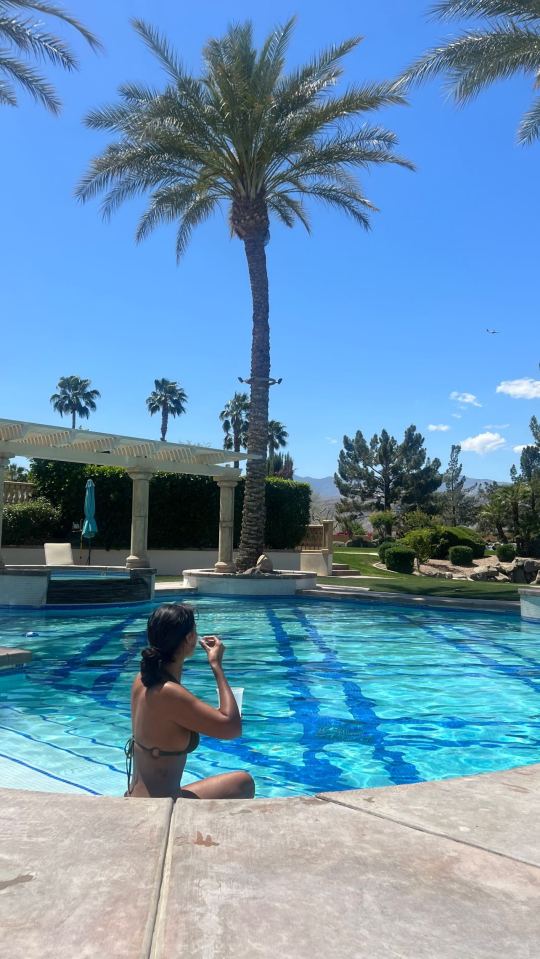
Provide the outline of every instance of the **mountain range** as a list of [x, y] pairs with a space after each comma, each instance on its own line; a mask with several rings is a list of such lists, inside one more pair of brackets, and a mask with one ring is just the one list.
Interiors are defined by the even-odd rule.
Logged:
[[[295, 474], [295, 480], [299, 482], [304, 482], [309, 484], [314, 492], [323, 500], [328, 501], [336, 501], [341, 497], [334, 482], [333, 476], [320, 477], [300, 476]], [[475, 486], [479, 486], [493, 481], [486, 479], [468, 478], [467, 476], [464, 489], [468, 490]]]

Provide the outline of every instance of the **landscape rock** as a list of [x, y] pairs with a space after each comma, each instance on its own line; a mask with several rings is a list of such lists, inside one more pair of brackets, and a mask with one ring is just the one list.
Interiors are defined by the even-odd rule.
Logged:
[[534, 559], [525, 559], [523, 562], [523, 566], [526, 576], [534, 579], [540, 571], [540, 560]]
[[497, 579], [498, 573], [497, 567], [486, 566], [475, 570], [475, 571], [469, 575], [468, 579], [472, 581], [489, 581]]
[[269, 557], [265, 554], [261, 554], [257, 561], [256, 566], [260, 571], [266, 573], [273, 572], [274, 569], [273, 564]]

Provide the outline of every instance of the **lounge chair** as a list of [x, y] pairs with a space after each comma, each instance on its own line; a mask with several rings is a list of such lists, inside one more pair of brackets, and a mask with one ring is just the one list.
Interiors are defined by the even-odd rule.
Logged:
[[45, 559], [46, 566], [73, 566], [74, 562], [71, 544], [67, 543], [44, 543]]

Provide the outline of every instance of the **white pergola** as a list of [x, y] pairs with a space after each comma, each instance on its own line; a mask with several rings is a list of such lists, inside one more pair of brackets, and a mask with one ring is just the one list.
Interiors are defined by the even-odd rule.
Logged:
[[18, 456], [84, 464], [121, 467], [129, 473], [133, 483], [131, 541], [130, 554], [125, 562], [128, 568], [150, 568], [147, 552], [149, 481], [156, 472], [183, 473], [211, 476], [220, 488], [219, 539], [217, 570], [225, 572], [233, 569], [234, 490], [241, 472], [229, 465], [232, 461], [248, 460], [247, 454], [187, 444], [179, 444], [98, 432], [5, 419], [0, 419], [0, 567], [5, 566], [1, 554], [5, 472], [11, 458]]

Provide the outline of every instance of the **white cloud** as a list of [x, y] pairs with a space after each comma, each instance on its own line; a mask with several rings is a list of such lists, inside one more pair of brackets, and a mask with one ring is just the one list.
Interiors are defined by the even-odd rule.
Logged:
[[450, 399], [458, 402], [464, 404], [472, 405], [473, 406], [480, 407], [483, 405], [477, 401], [477, 397], [473, 394], [465, 392], [452, 391], [450, 395]]
[[509, 428], [509, 423], [504, 423], [506, 424], [489, 424], [484, 426], [485, 431], [486, 430], [500, 430]]
[[428, 430], [432, 432], [445, 432], [450, 430], [450, 426], [445, 424], [428, 424]]
[[474, 452], [482, 455], [496, 450], [505, 444], [505, 439], [499, 433], [487, 431], [472, 437], [467, 438], [460, 443], [463, 452]]
[[451, 416], [456, 419], [460, 419], [462, 418], [462, 414], [460, 413], [452, 413]]
[[338, 442], [337, 438], [329, 437], [325, 437], [328, 443], [333, 444], [337, 444]]
[[506, 394], [515, 399], [535, 399], [540, 398], [540, 380], [535, 380], [531, 378], [523, 378], [509, 381], [503, 381], [496, 387], [496, 392]]
[[516, 453], [520, 453], [525, 449], [528, 444], [524, 444], [520, 445], [517, 445], [513, 447], [513, 451]]

